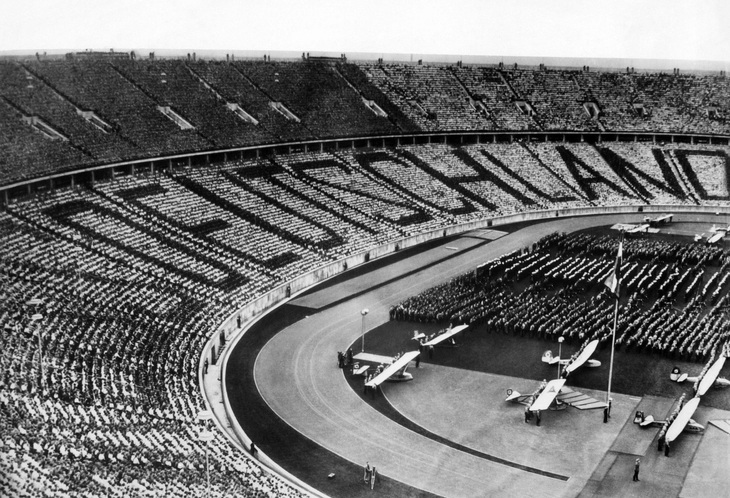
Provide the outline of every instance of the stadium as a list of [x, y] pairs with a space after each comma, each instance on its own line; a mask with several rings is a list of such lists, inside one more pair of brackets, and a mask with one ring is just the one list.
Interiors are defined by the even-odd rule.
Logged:
[[[478, 61], [302, 52], [294, 56], [124, 50], [6, 54], [0, 58], [0, 328], [0, 495], [29, 497], [194, 496], [435, 496], [720, 496], [726, 493], [730, 415], [728, 391], [703, 389], [703, 379], [728, 375], [719, 362], [730, 354], [730, 258], [724, 238], [730, 229], [730, 83], [723, 69], [700, 70]], [[566, 390], [596, 403], [586, 411], [561, 398], [534, 418], [529, 409], [550, 379], [565, 379]], [[540, 361], [545, 350], [574, 362], [594, 342], [597, 367], [572, 371], [570, 363]], [[411, 354], [397, 375], [410, 382], [373, 382], [384, 368]], [[695, 431], [667, 437], [690, 404], [693, 409], [682, 426]], [[511, 394], [532, 396], [525, 406], [505, 401]], [[682, 384], [669, 377], [674, 367], [689, 375]], [[645, 413], [658, 421], [644, 428]]]

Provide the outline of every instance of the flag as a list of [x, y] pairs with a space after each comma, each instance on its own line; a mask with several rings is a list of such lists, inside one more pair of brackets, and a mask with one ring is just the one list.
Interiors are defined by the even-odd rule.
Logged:
[[622, 255], [623, 257], [622, 243], [624, 242], [620, 241], [617, 256], [613, 272], [609, 276], [605, 281], [605, 285], [607, 286], [611, 293], [613, 293], [616, 298], [619, 298], [620, 288], [620, 271], [622, 263]]

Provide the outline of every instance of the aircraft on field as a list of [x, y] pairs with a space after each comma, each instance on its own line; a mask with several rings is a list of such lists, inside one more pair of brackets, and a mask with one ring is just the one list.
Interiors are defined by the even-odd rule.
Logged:
[[548, 410], [561, 410], [571, 406], [581, 410], [597, 409], [601, 409], [607, 406], [605, 402], [601, 402], [587, 395], [571, 389], [565, 386], [566, 379], [560, 378], [543, 383], [533, 394], [522, 394], [511, 389], [507, 390], [507, 397], [504, 401], [519, 403], [528, 406], [529, 411], [534, 412]]
[[420, 354], [419, 351], [412, 351], [406, 353], [384, 369], [381, 373], [377, 375], [365, 384], [368, 388], [375, 388], [387, 380], [394, 381], [408, 381], [413, 379], [412, 374], [406, 372], [409, 363], [413, 360]]
[[[664, 437], [666, 446], [666, 454], [669, 455], [669, 446], [682, 432], [699, 433], [704, 432], [704, 426], [696, 422], [691, 418], [698, 407], [701, 398], [712, 386], [719, 387], [728, 387], [730, 382], [725, 379], [719, 378], [719, 374], [725, 363], [726, 357], [722, 354], [702, 377], [689, 377], [686, 373], [682, 374], [677, 366], [670, 375], [671, 380], [678, 382], [690, 381], [699, 383], [695, 397], [682, 407], [677, 416], [669, 426]], [[642, 427], [665, 427], [665, 421], [654, 420], [652, 416], [645, 417], [642, 412], [637, 412], [634, 422]]]
[[[678, 420], [681, 422], [676, 426], [673, 432], [677, 432], [677, 435], [681, 432], [696, 433], [701, 433], [704, 431], [705, 427], [690, 418], [696, 409], [696, 408], [688, 415], [686, 415], [686, 420], [680, 418], [681, 412], [670, 426], [671, 429]], [[651, 415], [645, 416], [642, 411], [637, 411], [633, 422], [643, 428], [652, 427], [657, 428], [661, 428], [665, 426], [666, 422], [665, 420], [657, 420]], [[694, 398], [690, 403], [697, 399], [696, 405], [699, 403], [699, 398]], [[673, 434], [672, 442], [677, 437]], [[679, 428], [679, 424], [683, 425], [681, 429]]]
[[601, 365], [600, 361], [590, 358], [594, 353], [598, 347], [599, 341], [596, 339], [587, 344], [585, 348], [574, 358], [562, 359], [558, 357], [554, 357], [551, 351], [549, 350], [544, 353], [542, 357], [543, 362], [553, 365], [559, 362], [564, 367], [562, 375], [565, 377], [585, 364], [590, 367], [595, 368]]
[[429, 341], [423, 343], [423, 346], [435, 346], [451, 338], [451, 346], [457, 346], [453, 338], [456, 334], [468, 328], [468, 325], [460, 325], [449, 329], [448, 329], [443, 333], [435, 337]]
[[[730, 387], [730, 380], [719, 377], [719, 374], [724, 365], [726, 358], [725, 356], [721, 356], [704, 375], [698, 389], [697, 396], [703, 396], [710, 387], [722, 388]], [[699, 377], [691, 377], [686, 373], [682, 373], [680, 369], [675, 366], [670, 375], [670, 380], [680, 383], [687, 381], [693, 383], [698, 382]]]
[[506, 401], [520, 403], [528, 406], [528, 411], [535, 412], [546, 410], [561, 410], [571, 406], [581, 410], [600, 409], [606, 408], [607, 404], [582, 393], [565, 386], [566, 381], [565, 376], [587, 363], [593, 367], [601, 366], [598, 360], [590, 360], [598, 345], [599, 341], [595, 340], [587, 344], [579, 354], [571, 359], [561, 359], [557, 357], [553, 357], [551, 351], [547, 351], [543, 354], [542, 361], [551, 364], [556, 364], [567, 365], [561, 377], [548, 382], [544, 381], [533, 394], [523, 394], [508, 388]]
[[649, 223], [645, 223], [633, 227], [633, 228], [628, 229], [625, 233], [630, 234], [642, 233], [647, 232], [650, 227]]
[[668, 447], [683, 431], [692, 432], [702, 432], [705, 428], [691, 419], [699, 404], [701, 397], [697, 396], [684, 405], [675, 419], [667, 430], [665, 437], [665, 443], [667, 446], [667, 456], [669, 452]]
[[644, 223], [648, 224], [652, 227], [658, 226], [671, 223], [673, 218], [673, 214], [669, 214], [655, 218], [647, 217], [644, 218]]
[[710, 231], [714, 234], [708, 237], [707, 244], [712, 244], [721, 240], [725, 237], [730, 230], [730, 226], [723, 227], [723, 226], [718, 227], [713, 225]]
[[669, 456], [670, 446], [677, 438], [683, 432], [698, 434], [702, 434], [705, 428], [691, 418], [697, 409], [701, 398], [696, 396], [684, 405], [677, 414], [673, 421], [668, 426], [666, 421], [655, 420], [651, 415], [645, 417], [643, 412], [637, 411], [633, 422], [643, 428], [648, 427], [657, 427], [665, 430], [662, 442], [660, 434], [660, 445], [659, 449], [664, 446], [666, 456]]

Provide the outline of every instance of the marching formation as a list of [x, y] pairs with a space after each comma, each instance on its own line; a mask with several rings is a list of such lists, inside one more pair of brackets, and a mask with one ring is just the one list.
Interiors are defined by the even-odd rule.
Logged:
[[[576, 233], [571, 235], [555, 234], [546, 237], [532, 247], [503, 256], [480, 267], [477, 272], [470, 272], [404, 301], [390, 309], [391, 319], [421, 322], [449, 322], [483, 327], [485, 331], [541, 338], [559, 338], [583, 344], [593, 340], [606, 341], [610, 338], [613, 302], [603, 284], [612, 271], [612, 251], [616, 244], [611, 237]], [[624, 294], [616, 336], [616, 347], [652, 352], [692, 361], [703, 361], [730, 339], [730, 325], [722, 313], [728, 301], [728, 283], [730, 279], [730, 260], [723, 250], [713, 246], [646, 239], [631, 239], [624, 242], [624, 257], [621, 270]]]

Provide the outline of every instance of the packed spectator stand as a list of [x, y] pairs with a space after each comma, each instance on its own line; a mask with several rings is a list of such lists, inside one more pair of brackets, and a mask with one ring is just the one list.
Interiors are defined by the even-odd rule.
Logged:
[[95, 164], [290, 141], [414, 133], [469, 131], [553, 131], [654, 132], [693, 133], [726, 136], [730, 133], [727, 123], [730, 87], [724, 75], [658, 74], [472, 66], [437, 66], [309, 61], [299, 62], [108, 59], [87, 58], [71, 60], [7, 60], [0, 62], [0, 146], [4, 152], [0, 162], [0, 184]]
[[[206, 445], [198, 435], [206, 426], [195, 418], [205, 408], [197, 380], [201, 354], [217, 323], [266, 292], [306, 272], [384, 243], [454, 224], [529, 210], [631, 204], [715, 205], [727, 203], [727, 186], [716, 181], [727, 165], [728, 147], [708, 144], [588, 143], [517, 142], [464, 145], [438, 144], [297, 153], [197, 167], [172, 168], [39, 193], [10, 203], [0, 213], [1, 344], [0, 357], [0, 486], [19, 496], [191, 496], [205, 493], [205, 453], [210, 452], [212, 496], [298, 496], [301, 492], [265, 471], [218, 434]], [[421, 131], [563, 129], [670, 130], [726, 134], [727, 81], [718, 77], [645, 75], [595, 76], [591, 73], [506, 71], [494, 68], [276, 62], [36, 60], [0, 64], [0, 184], [115, 161], [276, 142]], [[458, 306], [474, 290], [464, 278], [449, 284], [448, 301], [407, 306], [393, 316], [492, 324], [510, 332], [606, 338], [607, 303], [598, 296], [586, 303], [569, 299], [581, 286], [595, 285], [610, 268], [610, 241], [554, 236], [529, 253], [507, 255], [493, 266], [505, 276], [479, 290], [479, 300]], [[713, 248], [681, 249], [638, 243], [628, 249], [626, 281], [634, 297], [625, 303], [619, 346], [656, 350], [686, 358], [705, 359], [728, 335], [718, 310], [727, 305], [728, 261]], [[652, 86], [653, 101], [643, 96], [646, 115], [618, 102], [614, 79], [631, 88]], [[483, 303], [495, 303], [539, 319], [537, 324], [489, 314]], [[582, 114], [580, 100], [590, 93], [603, 109], [597, 118]], [[535, 278], [523, 295], [509, 290], [509, 278]], [[681, 87], [695, 93], [678, 104], [669, 92]], [[641, 294], [660, 291], [669, 296], [650, 305]], [[225, 105], [237, 104], [259, 124], [244, 120]], [[186, 129], [158, 108], [168, 108], [193, 127]], [[536, 114], [526, 115], [515, 102], [530, 100]], [[540, 295], [549, 287], [564, 286], [550, 301]], [[684, 312], [668, 312], [672, 300], [684, 302]], [[374, 102], [387, 116], [375, 114], [363, 101]], [[576, 318], [569, 331], [562, 322], [566, 316]], [[556, 246], [572, 256], [558, 259]], [[281, 103], [297, 120], [270, 103]]]

